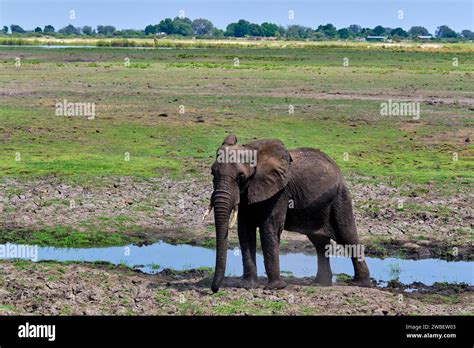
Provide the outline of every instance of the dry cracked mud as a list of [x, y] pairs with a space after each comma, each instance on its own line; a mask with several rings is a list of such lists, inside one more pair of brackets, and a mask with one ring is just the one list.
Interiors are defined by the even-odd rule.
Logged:
[[[202, 216], [208, 204], [212, 188], [211, 181], [208, 177], [198, 178], [194, 177], [178, 180], [168, 178], [152, 179], [140, 179], [128, 177], [100, 178], [87, 184], [69, 183], [55, 177], [23, 181], [4, 177], [0, 181], [0, 242], [13, 242], [18, 232], [27, 240], [29, 235], [42, 228], [55, 228], [65, 226], [79, 232], [119, 233], [132, 238], [135, 242], [147, 244], [161, 240], [173, 243], [184, 243], [213, 247], [214, 231], [212, 216], [203, 222]], [[360, 238], [365, 245], [367, 254], [384, 257], [395, 256], [410, 258], [425, 258], [434, 257], [461, 260], [472, 260], [474, 254], [472, 240], [473, 213], [471, 204], [472, 196], [468, 189], [460, 187], [456, 192], [447, 192], [438, 188], [424, 186], [420, 187], [408, 184], [401, 187], [391, 187], [385, 184], [369, 182], [366, 178], [354, 177], [347, 178], [353, 198], [354, 210]], [[282, 237], [281, 251], [302, 251], [314, 248], [305, 236], [285, 231]], [[230, 231], [230, 248], [238, 245], [236, 231]]]
[[0, 315], [26, 314], [57, 315], [322, 315], [443, 315], [472, 314], [474, 310], [473, 289], [462, 290], [454, 296], [429, 293], [423, 294], [400, 293], [376, 288], [364, 288], [347, 285], [337, 285], [330, 287], [317, 287], [312, 284], [310, 279], [288, 279], [289, 287], [278, 291], [264, 290], [262, 285], [255, 289], [247, 290], [238, 287], [240, 281], [236, 278], [226, 278], [221, 290], [214, 295], [210, 289], [211, 272], [194, 270], [183, 272], [166, 270], [156, 275], [148, 275], [136, 272], [124, 267], [94, 264], [64, 264], [49, 262], [34, 263], [28, 262], [1, 261], [0, 266]]

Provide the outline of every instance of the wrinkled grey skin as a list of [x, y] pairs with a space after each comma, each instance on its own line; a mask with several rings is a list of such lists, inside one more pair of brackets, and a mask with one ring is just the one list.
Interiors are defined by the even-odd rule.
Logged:
[[[332, 284], [332, 274], [328, 257], [325, 257], [325, 247], [332, 239], [342, 245], [355, 245], [359, 242], [352, 210], [351, 198], [342, 174], [334, 161], [319, 150], [308, 148], [301, 148], [288, 151], [279, 140], [261, 140], [238, 146], [236, 135], [229, 135], [218, 150], [257, 150], [257, 165], [253, 166], [249, 163], [230, 163], [216, 160], [212, 167], [213, 183], [214, 190], [211, 199], [211, 207], [213, 205], [216, 230], [216, 264], [214, 278], [211, 288], [213, 292], [217, 292], [223, 280], [226, 265], [228, 227], [232, 209], [238, 207], [237, 227], [243, 261], [243, 287], [248, 288], [257, 287], [256, 252], [256, 229], [259, 228], [265, 268], [268, 279], [267, 289], [283, 289], [287, 284], [280, 278], [279, 253], [280, 236], [283, 229], [307, 235], [316, 248], [318, 261], [318, 269], [315, 282], [321, 285], [328, 286]], [[369, 271], [364, 260], [352, 258], [355, 273], [354, 280], [361, 285], [369, 285]]]

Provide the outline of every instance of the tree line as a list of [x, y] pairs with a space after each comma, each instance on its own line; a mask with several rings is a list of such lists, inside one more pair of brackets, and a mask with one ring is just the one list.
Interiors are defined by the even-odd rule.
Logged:
[[[216, 28], [211, 21], [201, 18], [192, 20], [186, 17], [165, 18], [157, 24], [149, 24], [142, 30], [129, 29], [119, 30], [110, 25], [99, 25], [95, 28], [90, 26], [76, 27], [71, 24], [57, 30], [51, 25], [47, 25], [43, 28], [39, 27], [29, 31], [24, 29], [20, 25], [13, 24], [9, 27], [3, 26], [1, 33], [45, 35], [86, 36], [121, 37], [132, 38], [157, 36], [209, 37], [217, 38], [232, 37], [241, 38], [245, 37], [318, 40], [349, 39], [365, 38], [369, 36], [383, 36], [394, 40], [415, 39], [421, 36], [432, 36], [428, 30], [421, 26], [413, 26], [407, 31], [400, 27], [390, 28], [379, 25], [373, 28], [366, 28], [356, 24], [343, 28], [338, 29], [332, 24], [320, 25], [316, 28], [299, 25], [283, 26], [267, 22], [260, 24], [252, 23], [244, 19], [228, 24], [225, 30]], [[458, 33], [446, 25], [440, 25], [434, 34], [435, 38], [443, 39], [474, 40], [474, 32], [466, 29]]]

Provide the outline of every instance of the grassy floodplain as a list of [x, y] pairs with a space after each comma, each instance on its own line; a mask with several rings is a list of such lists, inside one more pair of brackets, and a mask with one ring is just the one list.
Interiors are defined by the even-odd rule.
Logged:
[[[374, 221], [370, 217], [387, 207], [403, 221], [410, 221], [427, 212], [440, 219], [453, 218], [454, 222], [440, 221], [450, 232], [438, 231], [436, 240], [450, 246], [469, 241], [469, 209], [465, 206], [466, 194], [472, 186], [473, 170], [472, 132], [474, 108], [474, 44], [421, 45], [417, 44], [398, 45], [322, 42], [156, 40], [186, 46], [180, 49], [161, 47], [146, 49], [104, 47], [44, 48], [29, 46], [0, 47], [0, 140], [0, 165], [5, 193], [3, 241], [29, 241], [72, 246], [123, 243], [137, 239], [123, 239], [124, 231], [151, 231], [154, 240], [161, 237], [160, 222], [150, 220], [144, 227], [136, 212], [124, 211], [119, 218], [109, 215], [112, 207], [98, 216], [81, 217], [78, 221], [49, 221], [47, 216], [35, 215], [28, 225], [17, 221], [25, 212], [7, 202], [45, 182], [70, 183], [84, 187], [107, 187], [116, 177], [146, 180], [154, 178], [191, 179], [201, 182], [192, 199], [204, 208], [208, 197], [199, 187], [209, 186], [209, 169], [216, 148], [228, 132], [236, 133], [242, 142], [260, 138], [279, 138], [289, 147], [308, 146], [320, 148], [336, 160], [350, 182], [362, 186], [353, 190], [355, 205], [362, 215], [362, 236]], [[420, 116], [380, 116], [381, 104], [390, 101], [420, 102]], [[93, 120], [79, 116], [57, 116], [55, 105], [65, 101], [76, 103], [94, 103], [96, 116]], [[32, 202], [33, 207], [49, 207], [52, 214], [62, 214], [69, 203], [64, 194]], [[145, 201], [137, 210], [144, 214], [163, 206], [164, 197], [156, 201]], [[386, 231], [375, 237], [368, 234], [367, 239], [377, 244], [391, 244], [393, 238]], [[410, 234], [409, 240], [431, 239], [422, 225], [421, 230]], [[95, 197], [78, 197], [80, 207], [93, 199], [104, 200], [100, 191]], [[90, 45], [95, 42], [63, 39], [60, 44]], [[166, 219], [172, 227], [183, 213], [177, 211]], [[367, 184], [394, 188], [395, 193], [380, 192]], [[202, 244], [207, 245], [212, 237], [212, 226], [208, 226]], [[400, 199], [407, 200], [403, 209], [394, 213]], [[7, 180], [20, 180], [33, 186], [29, 188]], [[379, 192], [370, 198], [364, 190]], [[190, 236], [178, 237], [176, 241], [188, 241]], [[162, 193], [162, 185], [149, 189]], [[90, 237], [75, 234], [78, 230]], [[143, 197], [137, 192], [130, 197]]]
[[[60, 40], [31, 38], [23, 41], [0, 41], [0, 77], [0, 242], [76, 247], [115, 245], [163, 240], [214, 247], [213, 221], [200, 221], [211, 191], [209, 170], [218, 144], [231, 131], [243, 142], [259, 138], [280, 138], [288, 147], [309, 146], [322, 149], [337, 161], [350, 185], [359, 233], [369, 255], [413, 257], [427, 256], [447, 258], [456, 247], [459, 259], [472, 259], [472, 209], [470, 201], [473, 180], [474, 44], [373, 44], [361, 43], [216, 40]], [[397, 289], [363, 289], [341, 284], [331, 288], [316, 288], [307, 280], [290, 279], [290, 285], [285, 291], [268, 293], [260, 288], [249, 292], [232, 286], [213, 296], [208, 296], [210, 272], [144, 276], [122, 267], [14, 261], [2, 261], [0, 314], [249, 314], [443, 314], [472, 314], [472, 291], [439, 283], [426, 294], [407, 293], [400, 303]], [[420, 116], [380, 116], [381, 104], [390, 101], [420, 102]], [[73, 103], [95, 103], [95, 118], [56, 115], [56, 104], [66, 100]], [[302, 251], [309, 242], [302, 236], [284, 233], [281, 248], [287, 251]], [[33, 45], [71, 45], [75, 48], [40, 48]], [[69, 301], [70, 288], [78, 289], [78, 301]], [[237, 246], [236, 232], [230, 231], [230, 247]], [[20, 299], [15, 294], [20, 290], [25, 295]], [[143, 46], [147, 49], [119, 46]]]
[[[161, 49], [145, 50], [102, 48], [43, 49], [32, 47], [4, 47], [0, 49], [2, 141], [0, 149], [0, 167], [4, 175], [41, 175], [100, 176], [115, 175], [154, 176], [161, 172], [183, 173], [196, 171], [197, 163], [206, 164], [224, 134], [230, 131], [237, 133], [243, 141], [263, 137], [278, 137], [289, 147], [302, 146], [319, 147], [334, 157], [345, 171], [400, 182], [408, 181], [424, 183], [466, 182], [472, 179], [472, 146], [466, 146], [458, 135], [472, 128], [473, 46], [467, 45], [453, 54], [452, 49], [427, 50], [373, 49], [356, 45], [348, 47], [319, 44], [297, 48], [245, 48]], [[421, 120], [412, 120], [410, 116], [380, 116], [380, 103], [389, 99], [421, 102]], [[61, 117], [55, 115], [55, 104], [65, 99], [71, 102], [92, 102], [96, 104], [97, 118], [91, 122], [84, 117]], [[13, 162], [15, 152], [22, 152], [24, 160]], [[130, 152], [134, 161], [124, 162], [124, 152]], [[15, 57], [21, 57], [21, 68], [15, 68]], [[342, 161], [345, 152], [354, 160]], [[458, 58], [459, 66], [453, 67], [452, 58]], [[453, 151], [458, 153], [458, 161], [452, 161]], [[349, 66], [343, 67], [343, 58], [348, 58]], [[290, 104], [295, 114], [288, 113]], [[179, 112], [181, 104], [185, 114]], [[125, 58], [131, 61], [126, 67]]]

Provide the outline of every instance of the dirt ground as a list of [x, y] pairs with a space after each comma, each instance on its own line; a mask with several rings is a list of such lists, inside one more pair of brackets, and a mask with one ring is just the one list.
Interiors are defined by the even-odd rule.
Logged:
[[[183, 180], [161, 179], [135, 179], [128, 177], [102, 179], [84, 185], [67, 183], [55, 177], [24, 181], [6, 178], [0, 179], [0, 211], [4, 218], [0, 223], [0, 230], [12, 232], [4, 242], [14, 242], [15, 231], [20, 228], [24, 237], [28, 240], [28, 234], [43, 227], [71, 226], [73, 230], [87, 233], [94, 230], [104, 233], [120, 232], [145, 244], [163, 240], [169, 242], [208, 246], [213, 247], [214, 229], [212, 216], [203, 222], [202, 217], [208, 204], [212, 188], [211, 179], [205, 176], [201, 178], [192, 177]], [[397, 188], [378, 183], [372, 183], [361, 177], [348, 177], [359, 234], [368, 255], [383, 256], [400, 256], [410, 258], [421, 258], [436, 257], [460, 260], [472, 260], [474, 253], [472, 238], [473, 214], [470, 194], [466, 189], [448, 193], [434, 187], [419, 187], [408, 185]], [[304, 235], [284, 231], [282, 239], [281, 251], [297, 251], [312, 250], [313, 246]], [[229, 235], [231, 247], [238, 246], [237, 234], [234, 230]], [[399, 205], [402, 201], [403, 210]]]
[[122, 267], [115, 267], [110, 265], [42, 263], [4, 261], [0, 262], [0, 314], [6, 315], [19, 314], [64, 315], [243, 315], [411, 315], [462, 315], [474, 313], [473, 289], [460, 289], [443, 292], [437, 289], [435, 293], [429, 291], [420, 294], [408, 293], [401, 293], [396, 290], [383, 290], [376, 288], [363, 288], [346, 285], [338, 285], [330, 287], [317, 287], [311, 284], [311, 279], [289, 279], [289, 285], [286, 289], [278, 291], [263, 290], [263, 285], [256, 289], [246, 290], [238, 287], [240, 281], [235, 278], [227, 278], [219, 292], [213, 295], [210, 289], [211, 275], [208, 271], [194, 271], [178, 272], [166, 270], [157, 275], [147, 275]]

